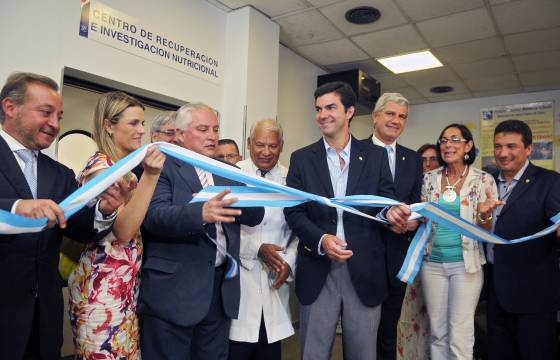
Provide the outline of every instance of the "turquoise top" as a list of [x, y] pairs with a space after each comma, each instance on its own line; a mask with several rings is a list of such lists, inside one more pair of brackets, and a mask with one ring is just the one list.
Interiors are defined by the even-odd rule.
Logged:
[[[446, 227], [436, 223], [436, 227], [432, 242], [432, 249], [430, 254], [429, 261], [440, 263], [459, 262], [463, 261], [461, 234]], [[441, 206], [455, 215], [460, 216], [460, 196], [457, 196], [453, 202], [448, 202], [443, 199], [442, 195], [439, 200], [439, 204]]]

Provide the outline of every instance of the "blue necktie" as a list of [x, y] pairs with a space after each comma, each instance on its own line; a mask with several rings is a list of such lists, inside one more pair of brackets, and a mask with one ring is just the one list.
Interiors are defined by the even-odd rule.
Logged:
[[390, 170], [394, 181], [395, 173], [395, 159], [393, 155], [392, 157], [393, 149], [390, 145], [386, 145], [385, 147], [388, 155]]
[[17, 155], [23, 160], [24, 164], [24, 168], [23, 172], [34, 198], [37, 198], [37, 178], [35, 174], [35, 163], [36, 159], [35, 154], [32, 150], [26, 149], [21, 149], [16, 151]]

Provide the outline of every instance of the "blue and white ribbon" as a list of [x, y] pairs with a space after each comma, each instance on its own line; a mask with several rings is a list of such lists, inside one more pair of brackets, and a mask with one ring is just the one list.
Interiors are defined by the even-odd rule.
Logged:
[[[285, 186], [264, 178], [248, 174], [239, 169], [173, 144], [161, 142], [142, 146], [81, 187], [59, 204], [67, 218], [88, 204], [119, 179], [141, 163], [149, 146], [158, 146], [161, 152], [194, 166], [220, 176], [252, 186], [253, 187], [230, 187], [232, 193], [227, 197], [236, 197], [239, 201], [233, 205], [239, 207], [255, 206], [282, 207], [294, 206], [309, 201], [314, 201], [383, 223], [387, 223], [386, 221], [358, 210], [353, 206], [364, 207], [384, 207], [398, 205], [397, 201], [377, 196], [359, 195], [340, 197], [331, 199]], [[411, 204], [414, 219], [423, 216], [430, 220], [427, 224], [422, 224], [410, 246], [406, 258], [398, 277], [405, 282], [412, 282], [420, 267], [423, 257], [425, 247], [431, 231], [431, 221], [435, 221], [453, 230], [479, 241], [497, 244], [506, 244], [517, 243], [534, 239], [552, 233], [560, 225], [560, 213], [551, 219], [554, 224], [535, 234], [512, 240], [505, 240], [483, 229], [448, 212], [434, 203]], [[32, 219], [0, 210], [0, 234], [14, 234], [40, 232], [46, 227], [47, 219]], [[194, 197], [192, 202], [207, 201], [226, 187], [207, 187]], [[219, 251], [223, 253], [231, 260], [229, 273], [237, 274], [238, 263], [222, 247], [217, 245]]]

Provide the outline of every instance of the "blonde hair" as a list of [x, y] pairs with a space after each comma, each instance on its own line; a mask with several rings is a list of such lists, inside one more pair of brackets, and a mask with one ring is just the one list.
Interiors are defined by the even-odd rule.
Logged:
[[118, 153], [113, 139], [110, 135], [105, 126], [106, 120], [114, 124], [117, 124], [122, 114], [127, 108], [134, 107], [139, 107], [145, 110], [145, 108], [139, 100], [123, 92], [118, 91], [114, 91], [103, 94], [98, 100], [94, 112], [94, 128], [93, 137], [100, 152], [108, 156], [115, 162], [121, 158]]

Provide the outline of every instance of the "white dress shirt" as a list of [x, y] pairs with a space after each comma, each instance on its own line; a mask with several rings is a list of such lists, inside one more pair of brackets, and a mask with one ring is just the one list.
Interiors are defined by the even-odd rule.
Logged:
[[[294, 330], [292, 326], [289, 304], [289, 286], [286, 282], [277, 290], [272, 287], [268, 267], [258, 258], [258, 252], [261, 245], [265, 243], [278, 245], [286, 250], [279, 253], [291, 269], [291, 273], [295, 275], [295, 267], [297, 251], [298, 239], [293, 237], [292, 233], [285, 220], [282, 208], [265, 208], [265, 216], [259, 225], [252, 227], [241, 225], [240, 244], [240, 273], [241, 295], [238, 319], [232, 319], [229, 337], [233, 341], [254, 343], [258, 342], [261, 319], [261, 314], [263, 315], [269, 344], [281, 340], [294, 334]], [[278, 163], [264, 176], [268, 179], [284, 185], [286, 181], [287, 169]], [[258, 176], [262, 176], [250, 158], [236, 163], [243, 171]], [[288, 281], [292, 281], [292, 275], [289, 275]]]

